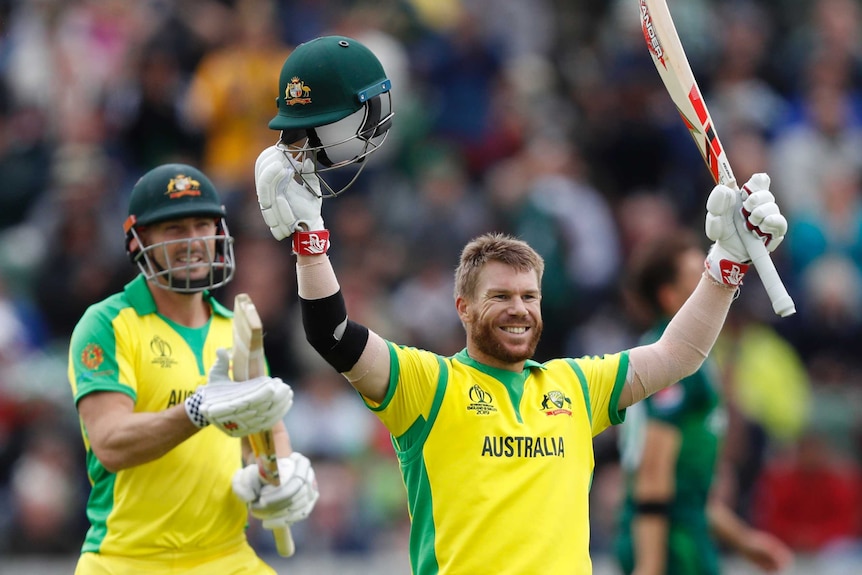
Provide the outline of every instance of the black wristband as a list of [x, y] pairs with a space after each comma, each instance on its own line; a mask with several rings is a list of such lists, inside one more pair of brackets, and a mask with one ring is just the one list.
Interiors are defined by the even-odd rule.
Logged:
[[670, 501], [652, 500], [645, 501], [635, 501], [635, 512], [640, 515], [651, 515], [668, 516], [670, 513]]

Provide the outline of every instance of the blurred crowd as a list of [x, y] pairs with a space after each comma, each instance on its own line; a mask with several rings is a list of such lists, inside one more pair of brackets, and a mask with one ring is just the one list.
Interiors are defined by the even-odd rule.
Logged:
[[[313, 459], [322, 496], [311, 518], [295, 527], [299, 553], [364, 553], [406, 545], [407, 510], [397, 464], [386, 432], [346, 383], [306, 345], [300, 323], [291, 250], [271, 237], [257, 209], [252, 167], [259, 152], [279, 138], [266, 124], [274, 114], [279, 68], [294, 45], [328, 33], [358, 38], [377, 54], [392, 82], [396, 120], [388, 141], [345, 195], [325, 201], [323, 216], [333, 233], [332, 257], [352, 316], [390, 340], [450, 355], [462, 349], [465, 337], [453, 307], [453, 270], [465, 241], [488, 229], [512, 233], [530, 242], [546, 259], [543, 302], [545, 329], [536, 359], [611, 353], [633, 346], [644, 327], [623, 288], [627, 259], [635, 245], [679, 227], [702, 232], [705, 198], [714, 184], [646, 53], [635, 0], [138, 0], [1, 0], [0, 5], [0, 512], [0, 554], [77, 553], [86, 527], [84, 504], [88, 491], [79, 427], [66, 374], [69, 335], [86, 307], [119, 289], [137, 272], [124, 253], [122, 225], [129, 191], [140, 174], [160, 163], [180, 160], [200, 167], [213, 179], [228, 207], [228, 225], [237, 242], [237, 276], [216, 295], [230, 305], [236, 292], [249, 292], [263, 316], [270, 370], [293, 385], [297, 401], [286, 419], [295, 447]], [[751, 272], [716, 348], [732, 418], [719, 489], [742, 515], [811, 557], [858, 555], [862, 533], [862, 337], [862, 6], [858, 0], [669, 0], [680, 35], [739, 182], [765, 170], [791, 227], [785, 244], [774, 253], [775, 263], [797, 305], [796, 316], [775, 317], [755, 274]], [[602, 554], [614, 533], [615, 508], [622, 494], [614, 430], [596, 438], [592, 548]], [[264, 551], [273, 545], [253, 524], [252, 540]]]

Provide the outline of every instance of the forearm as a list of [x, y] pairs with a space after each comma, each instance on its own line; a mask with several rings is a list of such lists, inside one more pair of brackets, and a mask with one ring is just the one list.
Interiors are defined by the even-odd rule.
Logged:
[[729, 547], [737, 551], [743, 548], [748, 535], [751, 529], [747, 524], [730, 509], [727, 505], [720, 501], [712, 498], [707, 507], [707, 516], [710, 528], [714, 534], [716, 538]]
[[[347, 324], [347, 313], [342, 309], [334, 320], [331, 316], [331, 307], [340, 296], [340, 287], [328, 257], [324, 255], [310, 256], [299, 255], [297, 259], [297, 276], [299, 295], [303, 300], [303, 322], [307, 337], [318, 352], [347, 378], [356, 390], [373, 401], [382, 401], [388, 388], [389, 368], [388, 346], [381, 337], [358, 324], [352, 324], [352, 331]], [[326, 347], [332, 345], [332, 352], [339, 343], [345, 344], [336, 353], [327, 353]], [[307, 314], [315, 314], [320, 317], [308, 318]], [[318, 302], [317, 308], [306, 302]], [[344, 306], [342, 298], [336, 305]], [[360, 334], [359, 329], [366, 330], [365, 334]], [[331, 302], [321, 301], [331, 297]]]
[[183, 405], [179, 405], [160, 412], [126, 413], [112, 413], [100, 419], [98, 423], [87, 427], [92, 449], [103, 466], [111, 472], [115, 472], [147, 463], [163, 456], [187, 439], [199, 431], [190, 421]]
[[328, 256], [324, 255], [307, 256], [299, 255], [297, 259], [297, 270], [298, 296], [307, 300], [317, 300], [333, 295], [339, 291], [340, 286]]
[[633, 491], [636, 513], [632, 526], [635, 557], [635, 575], [661, 575], [665, 574], [671, 506], [676, 494], [675, 472], [678, 462], [681, 435], [677, 427], [650, 418], [644, 430], [644, 449], [638, 469], [634, 478]]
[[712, 348], [721, 330], [734, 297], [735, 289], [720, 285], [704, 274], [695, 290], [671, 321], [658, 341], [651, 344], [630, 349], [630, 372], [618, 408], [624, 408], [692, 374], [700, 367]]
[[663, 575], [666, 569], [668, 538], [668, 520], [666, 516], [652, 515], [639, 515], [634, 520], [632, 526], [634, 545], [634, 573], [638, 575]]

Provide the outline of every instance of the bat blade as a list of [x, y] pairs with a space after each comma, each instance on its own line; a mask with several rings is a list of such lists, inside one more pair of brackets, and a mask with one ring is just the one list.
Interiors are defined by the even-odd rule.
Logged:
[[[263, 324], [249, 294], [242, 293], [235, 296], [234, 303], [234, 320], [233, 369], [234, 379], [239, 381], [261, 376], [267, 374], [263, 346]], [[269, 484], [276, 485], [280, 482], [275, 444], [272, 431], [266, 431], [249, 435], [248, 439], [254, 453], [262, 479]], [[289, 527], [272, 530], [278, 554], [284, 557], [290, 557], [295, 553], [295, 547]]]
[[[639, 0], [641, 24], [644, 37], [654, 64], [666, 89], [703, 158], [715, 182], [739, 190], [725, 150], [720, 141], [673, 22], [666, 0]], [[795, 313], [795, 306], [780, 278], [764, 244], [747, 229], [747, 222], [742, 213], [742, 199], [740, 194], [734, 217], [735, 226], [766, 290], [776, 314], [785, 317]]]

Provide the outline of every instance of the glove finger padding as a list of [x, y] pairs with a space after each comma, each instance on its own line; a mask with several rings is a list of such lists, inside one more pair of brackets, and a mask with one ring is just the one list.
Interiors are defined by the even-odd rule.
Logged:
[[319, 180], [314, 169], [314, 162], [309, 159], [300, 165], [290, 154], [275, 145], [264, 150], [258, 157], [255, 167], [255, 182], [259, 205], [264, 220], [277, 240], [281, 240], [293, 234], [297, 229], [322, 230], [324, 226], [321, 214], [322, 202]]
[[[763, 241], [768, 250], [772, 251], [782, 242], [787, 230], [787, 222], [776, 204], [774, 195], [769, 191], [770, 179], [768, 175], [761, 173], [752, 176], [739, 192], [722, 185], [715, 186], [707, 201], [707, 214], [705, 220], [705, 230], [708, 237], [715, 242], [706, 258], [706, 266], [711, 275], [717, 280], [729, 285], [739, 286], [750, 261], [750, 256], [739, 233], [752, 233]], [[738, 232], [733, 218], [744, 218], [744, 231]]]
[[216, 360], [210, 370], [208, 376], [208, 383], [228, 383], [232, 382], [229, 371], [230, 367], [231, 355], [228, 349], [222, 348], [218, 348], [216, 351]]
[[[291, 163], [282, 161], [279, 157], [271, 156], [261, 161], [256, 168], [256, 187], [259, 205], [265, 222], [276, 239], [280, 240], [291, 235], [295, 227], [296, 216], [293, 212], [289, 203], [278, 193], [286, 179], [293, 179], [294, 169]], [[275, 150], [279, 155], [283, 155], [280, 150]]]
[[738, 193], [725, 185], [716, 185], [708, 197], [706, 206], [707, 210], [705, 229], [707, 237], [713, 241], [722, 241], [736, 233], [733, 222], [733, 210], [737, 203]]
[[742, 186], [741, 190], [743, 194], [743, 198], [747, 198], [747, 196], [761, 190], [769, 190], [771, 183], [771, 179], [766, 173], [757, 173], [752, 175], [750, 179]]
[[788, 223], [785, 217], [780, 214], [772, 214], [765, 217], [758, 227], [762, 230], [770, 230], [767, 234], [768, 238], [765, 245], [769, 252], [773, 252], [784, 240], [788, 227]]
[[246, 503], [251, 503], [258, 499], [263, 484], [259, 469], [257, 464], [252, 464], [244, 467], [235, 472], [232, 478], [232, 489], [239, 499]]
[[279, 378], [273, 378], [264, 376], [243, 382], [213, 383], [199, 388], [202, 398], [200, 410], [208, 421], [230, 436], [239, 437], [270, 429], [283, 418], [294, 402], [292, 389]]
[[292, 524], [306, 518], [311, 512], [319, 496], [314, 471], [307, 457], [295, 451], [287, 458], [279, 459], [280, 486], [264, 485], [261, 490], [259, 499], [251, 505], [252, 515], [264, 521], [264, 527], [270, 529]]
[[772, 192], [764, 190], [753, 193], [743, 202], [743, 213], [747, 215], [748, 226], [764, 239], [768, 251], [773, 251], [781, 242], [786, 234], [788, 226], [786, 218], [781, 214]]

